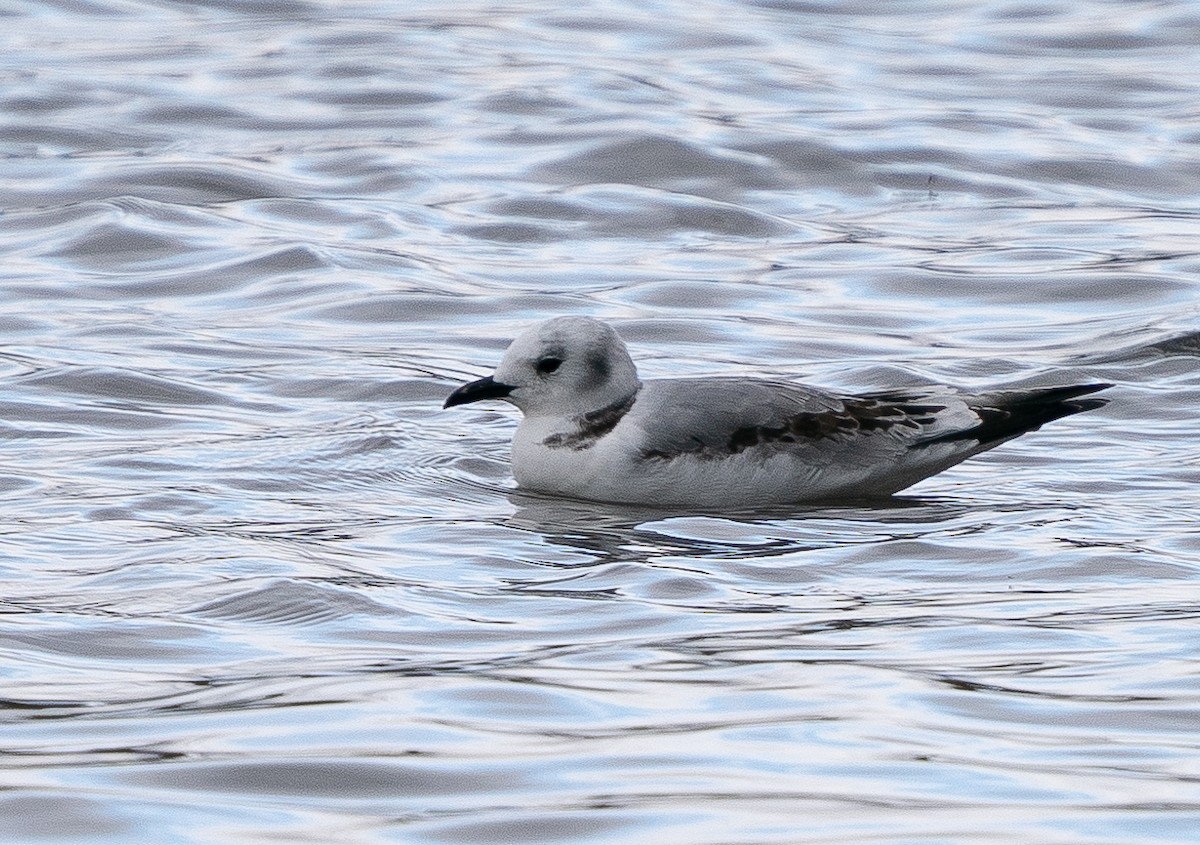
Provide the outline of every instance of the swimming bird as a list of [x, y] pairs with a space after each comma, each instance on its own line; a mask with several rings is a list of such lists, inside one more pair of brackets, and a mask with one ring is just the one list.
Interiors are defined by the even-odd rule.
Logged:
[[460, 386], [444, 401], [445, 408], [488, 399], [509, 401], [524, 414], [511, 444], [513, 473], [520, 488], [562, 496], [615, 503], [713, 508], [736, 508], [888, 496], [1055, 419], [1101, 407], [1108, 400], [1083, 397], [1113, 385], [1096, 383], [961, 395], [943, 390], [905, 389], [849, 396], [799, 383], [757, 378], [723, 377], [641, 380], [626, 346], [612, 326], [594, 319], [570, 316], [551, 319], [530, 328], [511, 343], [493, 375]]

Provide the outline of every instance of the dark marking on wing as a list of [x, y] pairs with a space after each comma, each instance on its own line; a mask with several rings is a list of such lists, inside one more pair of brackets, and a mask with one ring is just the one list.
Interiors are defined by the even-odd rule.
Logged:
[[734, 430], [723, 445], [712, 446], [695, 437], [686, 447], [669, 452], [658, 449], [642, 452], [642, 459], [669, 459], [687, 454], [709, 457], [718, 457], [740, 453], [755, 447], [827, 440], [844, 440], [860, 435], [916, 433], [924, 426], [935, 422], [935, 414], [946, 409], [944, 405], [898, 401], [886, 401], [882, 398], [848, 397], [840, 400], [841, 408], [794, 414], [778, 426], [746, 426]]
[[633, 406], [637, 396], [636, 392], [625, 399], [591, 412], [579, 416], [574, 419], [577, 427], [574, 431], [552, 434], [543, 440], [543, 445], [553, 448], [570, 448], [577, 451], [591, 447], [594, 443], [612, 431]]

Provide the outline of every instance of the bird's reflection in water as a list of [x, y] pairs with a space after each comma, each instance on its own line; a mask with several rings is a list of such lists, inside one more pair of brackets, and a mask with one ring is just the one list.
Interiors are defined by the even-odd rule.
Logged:
[[951, 497], [892, 496], [868, 501], [848, 501], [824, 505], [764, 508], [742, 511], [711, 511], [658, 508], [586, 501], [514, 491], [508, 497], [517, 510], [506, 521], [512, 527], [539, 534], [552, 543], [596, 554], [606, 562], [672, 555], [744, 559], [766, 558], [813, 549], [915, 538], [946, 530], [949, 524], [957, 530], [969, 530], [970, 521], [981, 517], [980, 511], [994, 512], [994, 507], [981, 508], [968, 501]]

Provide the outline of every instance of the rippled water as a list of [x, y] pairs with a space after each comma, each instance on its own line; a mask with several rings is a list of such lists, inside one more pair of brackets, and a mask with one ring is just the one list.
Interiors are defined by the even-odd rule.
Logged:
[[[1200, 268], [1200, 7], [1188, 2], [645, 2], [371, 3], [62, 1], [3, 5], [0, 62], [0, 379], [0, 609], [0, 837], [11, 842], [344, 843], [1193, 843], [1200, 825], [1200, 582], [1197, 273]], [[648, 376], [744, 372], [798, 376], [849, 391], [934, 380], [970, 387], [1101, 379], [1118, 383], [1108, 408], [1061, 422], [924, 483], [890, 505], [724, 514], [653, 513], [516, 495], [506, 461], [514, 414], [486, 407], [439, 410], [453, 385], [489, 371], [513, 333], [558, 312], [587, 314], [616, 322]]]

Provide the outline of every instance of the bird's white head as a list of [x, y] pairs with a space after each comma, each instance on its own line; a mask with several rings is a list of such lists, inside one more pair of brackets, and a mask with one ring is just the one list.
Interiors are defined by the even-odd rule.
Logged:
[[570, 316], [555, 318], [538, 324], [519, 336], [510, 344], [493, 376], [462, 386], [447, 399], [445, 407], [491, 398], [505, 399], [515, 405], [527, 416], [571, 416], [595, 411], [630, 398], [640, 386], [635, 366], [623, 342], [611, 326], [591, 318]]

